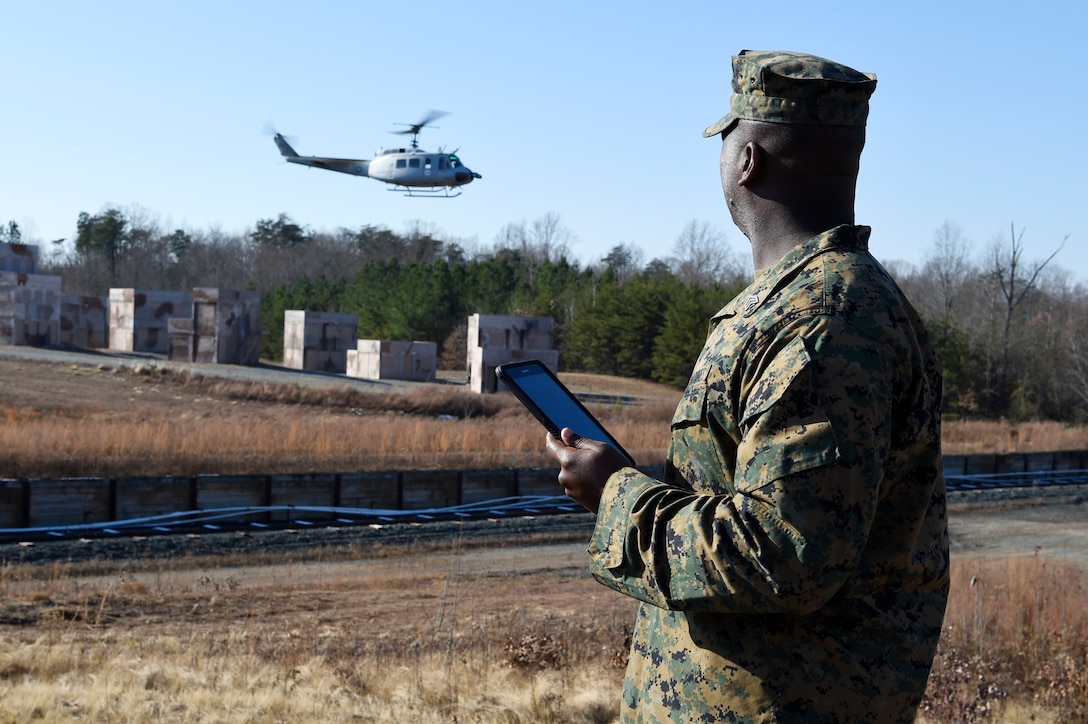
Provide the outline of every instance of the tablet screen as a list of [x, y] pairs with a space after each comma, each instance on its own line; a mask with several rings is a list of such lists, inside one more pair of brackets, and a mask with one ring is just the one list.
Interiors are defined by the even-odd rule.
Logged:
[[627, 453], [592, 415], [556, 377], [541, 362], [529, 361], [500, 366], [499, 377], [556, 437], [563, 427], [568, 427], [583, 437], [607, 442], [630, 459]]

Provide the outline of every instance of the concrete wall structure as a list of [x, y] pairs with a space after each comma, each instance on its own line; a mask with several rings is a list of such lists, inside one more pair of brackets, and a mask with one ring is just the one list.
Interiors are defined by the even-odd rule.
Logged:
[[392, 379], [427, 382], [436, 380], [437, 356], [437, 344], [433, 342], [405, 341], [358, 340], [356, 349], [347, 351], [347, 376], [365, 379]]
[[[31, 273], [3, 271], [0, 275], [0, 344], [18, 346], [58, 346], [60, 338], [61, 277]], [[14, 249], [20, 245], [4, 245]]]
[[170, 360], [191, 362], [250, 365], [259, 363], [260, 321], [260, 294], [255, 291], [243, 291], [213, 288], [194, 288], [193, 293], [193, 304], [191, 317], [174, 317], [169, 320], [169, 347], [168, 356]]
[[106, 349], [109, 344], [109, 297], [62, 295], [60, 317], [60, 345], [87, 349]]
[[473, 314], [468, 319], [467, 350], [470, 389], [478, 393], [492, 393], [497, 391], [498, 386], [495, 369], [499, 364], [526, 359], [539, 359], [554, 372], [558, 372], [558, 351], [553, 348], [554, 319], [550, 317], [543, 317]]
[[130, 288], [111, 288], [109, 292], [109, 350], [166, 354], [170, 346], [169, 321], [172, 317], [192, 315], [193, 296], [191, 292], [134, 289]]
[[284, 325], [284, 365], [292, 369], [321, 371], [344, 374], [347, 370], [347, 357], [349, 350], [357, 345], [358, 318], [356, 314], [286, 310]]
[[31, 245], [0, 243], [0, 271], [27, 274], [37, 274], [38, 270], [39, 248]]

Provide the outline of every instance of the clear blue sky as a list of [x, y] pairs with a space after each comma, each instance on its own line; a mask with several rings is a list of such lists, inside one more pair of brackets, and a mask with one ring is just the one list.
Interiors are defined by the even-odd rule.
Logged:
[[[1078, 0], [1022, 3], [922, 0], [910, 3], [553, 2], [160, 2], [8, 2], [0, 12], [0, 136], [6, 148], [0, 163], [0, 222], [17, 221], [32, 244], [73, 237], [78, 214], [114, 206], [143, 209], [165, 227], [242, 233], [282, 212], [315, 231], [375, 224], [400, 232], [419, 222], [443, 237], [489, 245], [503, 226], [556, 214], [577, 239], [572, 249], [581, 262], [595, 262], [619, 242], [641, 247], [647, 260], [665, 255], [690, 221], [708, 222], [747, 261], [748, 243], [730, 222], [718, 181], [718, 142], [699, 135], [726, 110], [730, 56], [742, 48], [803, 50], [878, 74], [859, 187], [857, 222], [874, 226], [872, 250], [883, 261], [921, 262], [946, 220], [958, 225], [980, 253], [991, 241], [1022, 228], [1028, 258], [1044, 259], [1070, 236], [1055, 264], [1088, 279], [1088, 221], [1082, 207], [1088, 187], [1088, 83], [1084, 70], [1088, 12]], [[395, 124], [415, 122], [433, 108], [451, 113], [419, 138], [424, 149], [456, 148], [464, 163], [483, 175], [457, 199], [406, 199], [380, 182], [282, 163], [265, 123], [292, 137], [299, 153], [372, 159], [375, 148], [399, 143]]]

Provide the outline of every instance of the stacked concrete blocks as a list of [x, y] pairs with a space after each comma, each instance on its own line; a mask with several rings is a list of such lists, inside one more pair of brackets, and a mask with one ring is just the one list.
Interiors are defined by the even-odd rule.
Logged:
[[169, 327], [172, 317], [184, 317], [192, 314], [193, 304], [193, 294], [189, 292], [150, 290], [127, 288], [111, 288], [109, 294], [109, 349], [116, 351], [167, 354], [170, 344]]
[[0, 344], [19, 346], [55, 346], [59, 344], [59, 334], [61, 295], [61, 280], [59, 276], [37, 274], [38, 256], [38, 247], [29, 245], [0, 243]]
[[259, 363], [260, 321], [260, 294], [255, 291], [243, 291], [213, 288], [194, 288], [193, 293], [193, 304], [191, 317], [174, 317], [169, 320], [169, 359], [176, 361], [221, 364], [253, 365]]
[[347, 370], [347, 357], [350, 350], [357, 342], [358, 318], [356, 314], [286, 310], [284, 325], [284, 366], [293, 369], [330, 372], [344, 374]]
[[558, 372], [558, 351], [553, 348], [554, 319], [545, 317], [473, 314], [468, 319], [467, 350], [470, 389], [477, 393], [492, 393], [498, 390], [495, 368], [504, 363], [527, 359], [538, 359], [554, 372]]
[[30, 245], [19, 244], [0, 243], [0, 271], [11, 272], [19, 274], [38, 274], [39, 247]]
[[57, 276], [0, 271], [0, 344], [19, 346], [58, 346], [60, 337], [59, 328], [61, 297], [61, 277]]
[[60, 345], [88, 349], [106, 349], [109, 345], [109, 326], [110, 318], [108, 297], [62, 295], [60, 318]]
[[436, 380], [437, 356], [437, 344], [433, 342], [410, 341], [358, 340], [356, 349], [347, 351], [347, 375], [356, 378], [377, 380], [382, 379], [391, 379], [424, 382], [430, 382]]

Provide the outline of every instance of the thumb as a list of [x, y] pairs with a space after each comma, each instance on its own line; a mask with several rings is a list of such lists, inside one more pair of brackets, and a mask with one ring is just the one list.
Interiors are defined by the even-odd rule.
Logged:
[[580, 447], [580, 444], [584, 438], [570, 428], [564, 427], [561, 431], [561, 437], [563, 441], [567, 446], [576, 448]]

